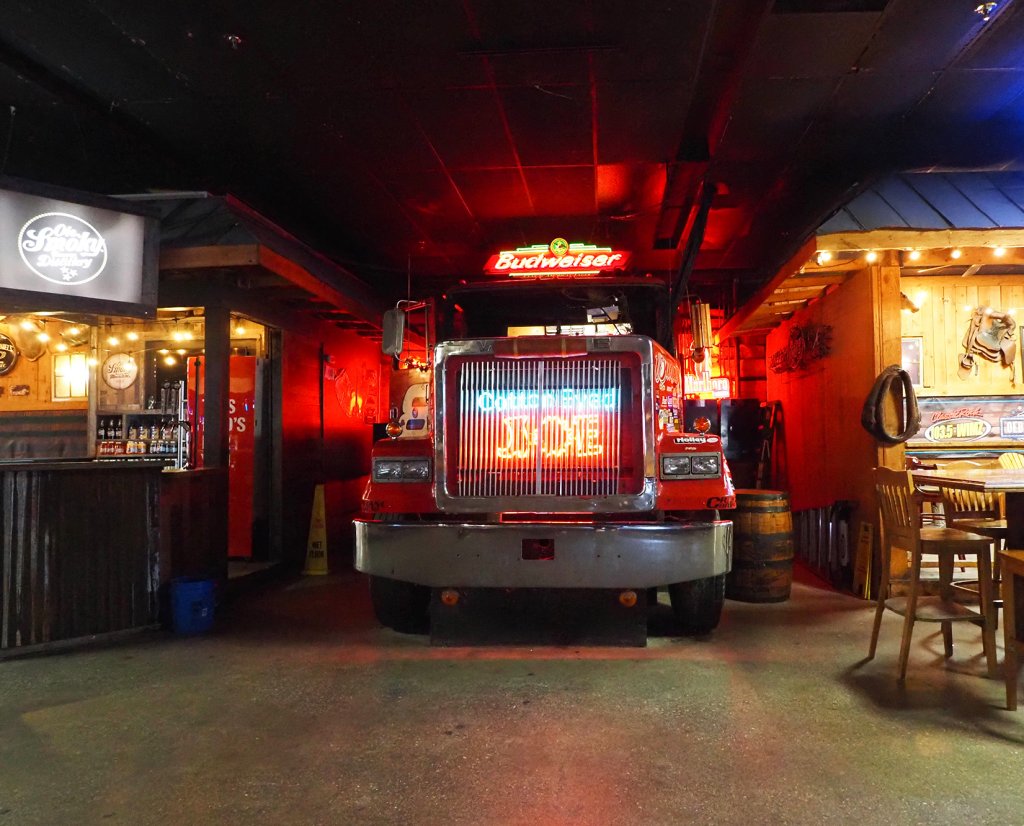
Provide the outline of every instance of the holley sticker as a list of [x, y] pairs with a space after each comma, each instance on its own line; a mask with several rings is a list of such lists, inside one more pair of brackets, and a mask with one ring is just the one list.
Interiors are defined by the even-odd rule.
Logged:
[[677, 437], [672, 440], [676, 444], [715, 444], [719, 442], [719, 437], [711, 435], [707, 436], [687, 436]]

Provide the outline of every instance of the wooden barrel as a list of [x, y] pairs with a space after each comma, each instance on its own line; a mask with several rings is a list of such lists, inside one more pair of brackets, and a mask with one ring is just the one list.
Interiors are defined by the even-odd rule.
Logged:
[[732, 570], [726, 581], [726, 597], [741, 601], [762, 603], [786, 601], [790, 596], [794, 550], [792, 520], [787, 492], [766, 490], [741, 489], [736, 491], [737, 506], [731, 517], [734, 525]]

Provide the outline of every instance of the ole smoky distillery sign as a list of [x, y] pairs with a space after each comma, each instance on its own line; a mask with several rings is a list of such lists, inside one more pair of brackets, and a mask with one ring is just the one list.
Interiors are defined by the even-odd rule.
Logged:
[[33, 217], [23, 225], [17, 240], [18, 251], [25, 264], [38, 276], [53, 283], [73, 285], [87, 283], [98, 277], [106, 267], [108, 255], [106, 241], [97, 229], [80, 217], [66, 212], [47, 212]]
[[0, 289], [24, 293], [15, 300], [38, 304], [31, 294], [44, 294], [57, 299], [50, 308], [63, 309], [70, 305], [60, 303], [61, 296], [76, 302], [101, 301], [105, 304], [131, 305], [131, 309], [143, 312], [151, 305], [155, 308], [157, 224], [155, 219], [142, 211], [118, 210], [115, 203], [106, 204], [96, 195], [96, 203], [78, 202], [28, 192], [0, 189]]

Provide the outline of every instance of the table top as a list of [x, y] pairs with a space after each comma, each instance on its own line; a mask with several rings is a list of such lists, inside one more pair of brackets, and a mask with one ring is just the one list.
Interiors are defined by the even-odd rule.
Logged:
[[1024, 469], [984, 468], [972, 468], [968, 469], [928, 470], [919, 469], [911, 471], [915, 481], [926, 484], [987, 492], [1024, 492]]

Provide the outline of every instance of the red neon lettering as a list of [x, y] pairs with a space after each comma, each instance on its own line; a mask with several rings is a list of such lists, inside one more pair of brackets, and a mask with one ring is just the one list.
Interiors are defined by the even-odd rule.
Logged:
[[548, 459], [554, 458], [598, 456], [604, 453], [604, 446], [601, 442], [599, 417], [595, 415], [581, 415], [567, 416], [547, 415], [541, 419], [539, 427], [530, 416], [507, 416], [501, 421], [505, 441], [494, 450], [498, 458], [509, 460], [523, 460], [534, 454], [537, 448], [539, 433], [541, 457]]

